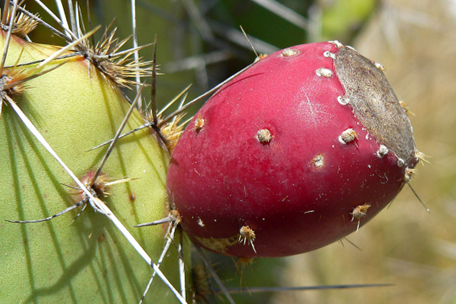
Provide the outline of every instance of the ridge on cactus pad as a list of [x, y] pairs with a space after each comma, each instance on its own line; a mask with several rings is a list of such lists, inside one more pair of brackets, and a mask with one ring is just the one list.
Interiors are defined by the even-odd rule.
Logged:
[[180, 214], [182, 227], [195, 242], [212, 251], [237, 257], [263, 257], [286, 256], [314, 250], [340, 239], [351, 233], [370, 220], [395, 198], [411, 175], [411, 171], [419, 161], [410, 122], [382, 71], [382, 66], [363, 57], [353, 49], [335, 41], [294, 46], [267, 56], [220, 88], [199, 111], [184, 132], [172, 155], [167, 180], [168, 193], [171, 205]]

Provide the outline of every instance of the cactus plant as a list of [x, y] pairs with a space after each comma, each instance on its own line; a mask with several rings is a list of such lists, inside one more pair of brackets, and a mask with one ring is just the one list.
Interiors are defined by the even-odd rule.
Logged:
[[[6, 7], [0, 39], [0, 49], [6, 54], [1, 66], [2, 106], [0, 121], [1, 188], [0, 193], [0, 213], [3, 219], [19, 223], [1, 223], [0, 230], [2, 243], [0, 269], [3, 274], [0, 303], [22, 302], [129, 303], [140, 300], [153, 270], [143, 259], [157, 261], [165, 244], [166, 226], [144, 231], [133, 228], [138, 223], [162, 217], [168, 213], [165, 180], [169, 153], [160, 134], [152, 128], [144, 129], [116, 142], [107, 159], [106, 151], [88, 151], [93, 147], [114, 137], [128, 113], [129, 117], [124, 129], [129, 130], [144, 124], [144, 117], [130, 105], [119, 87], [134, 84], [130, 79], [131, 71], [141, 67], [142, 74], [150, 74], [149, 63], [130, 63], [127, 56], [114, 54], [122, 44], [106, 31], [98, 48], [91, 46], [88, 38], [91, 33], [84, 35], [80, 31], [59, 33], [71, 43], [65, 48], [32, 43], [22, 39], [42, 19], [27, 15], [25, 11], [15, 14], [19, 8], [15, 5], [11, 10]], [[155, 280], [147, 301], [169, 303], [178, 300], [168, 287]], [[178, 284], [177, 251], [170, 250], [171, 261], [164, 261], [165, 276], [158, 270], [160, 277]], [[73, 219], [67, 215], [56, 218], [52, 215], [68, 209], [77, 209], [71, 212]], [[140, 255], [123, 239], [125, 234], [135, 245]], [[87, 209], [81, 214], [87, 205], [94, 206], [94, 210]], [[32, 224], [33, 219], [40, 222]]]
[[[114, 136], [129, 106], [118, 86], [139, 84], [109, 72], [112, 60], [105, 61], [89, 51], [89, 40], [66, 36], [67, 41], [75, 44], [45, 65], [34, 60], [43, 60], [60, 49], [56, 47], [32, 44], [16, 38], [11, 42], [4, 71], [2, 97], [3, 112], [0, 139], [2, 159], [10, 159], [0, 167], [3, 183], [13, 185], [11, 189], [3, 189], [0, 195], [3, 207], [0, 211], [5, 219], [18, 220], [23, 224], [3, 223], [0, 227], [1, 237], [7, 245], [2, 250], [8, 258], [0, 263], [0, 270], [20, 273], [21, 277], [7, 277], [11, 285], [18, 286], [11, 294], [0, 293], [0, 301], [78, 301], [129, 302], [139, 299], [151, 270], [127, 244], [109, 221], [112, 217], [105, 204], [121, 219], [116, 225], [127, 226], [127, 234], [132, 234], [155, 260], [162, 251], [166, 229], [156, 227], [150, 230], [129, 229], [133, 225], [166, 216], [167, 210], [163, 193], [168, 154], [164, 145], [171, 149], [175, 143], [164, 140], [161, 131], [175, 128], [175, 122], [160, 130], [164, 123], [157, 127], [157, 119], [154, 112], [151, 120], [142, 126], [143, 130], [128, 138], [119, 139], [102, 172], [98, 172], [104, 152], [86, 150]], [[170, 303], [176, 296], [160, 282], [154, 282], [154, 291], [147, 300]], [[236, 241], [244, 244], [240, 248], [256, 249], [255, 231], [248, 225], [240, 228]], [[367, 203], [351, 209], [352, 228], [364, 222], [366, 211], [372, 212]], [[48, 156], [49, 149], [39, 147], [48, 143], [55, 149], [61, 161], [76, 173], [72, 180], [53, 158]], [[144, 123], [144, 118], [134, 109], [125, 128], [131, 130]], [[195, 133], [204, 132], [208, 121], [198, 114], [190, 127]], [[265, 146], [276, 138], [263, 129], [253, 137]], [[358, 141], [358, 133], [352, 127], [340, 135], [340, 141]], [[68, 215], [55, 219], [54, 214], [62, 209], [73, 210], [74, 223], [68, 226]], [[165, 265], [166, 276], [177, 285], [175, 266]], [[96, 211], [107, 212], [107, 218], [87, 208], [81, 216], [76, 207], [84, 208], [90, 204]], [[28, 219], [54, 220], [38, 224], [24, 224]], [[2, 27], [5, 38], [9, 27], [4, 17]], [[129, 69], [119, 66], [131, 77], [136, 67]], [[209, 36], [209, 45], [223, 45]], [[170, 258], [174, 263], [179, 258], [173, 250]], [[17, 283], [26, 277], [29, 283], [22, 286]], [[43, 249], [42, 243], [51, 243], [54, 247]], [[96, 55], [113, 55], [109, 49]], [[57, 262], [59, 267], [44, 275]], [[83, 187], [75, 183], [75, 177], [82, 181]], [[80, 37], [82, 31], [75, 31], [73, 26], [73, 34]], [[327, 71], [321, 69], [319, 76], [325, 77]], [[14, 198], [15, 204], [5, 204], [10, 198]], [[321, 164], [323, 158], [318, 158], [314, 164]], [[69, 33], [62, 30], [62, 37]], [[108, 40], [114, 37], [107, 35]], [[157, 174], [146, 174], [153, 171]]]
[[168, 190], [172, 206], [180, 213], [184, 230], [198, 243], [210, 250], [224, 254], [242, 257], [265, 257], [293, 255], [316, 249], [338, 240], [359, 228], [393, 200], [408, 180], [420, 156], [415, 147], [410, 121], [383, 74], [381, 65], [365, 58], [351, 48], [334, 41], [295, 46], [267, 56], [220, 88], [200, 110], [185, 131], [172, 155], [167, 180]]

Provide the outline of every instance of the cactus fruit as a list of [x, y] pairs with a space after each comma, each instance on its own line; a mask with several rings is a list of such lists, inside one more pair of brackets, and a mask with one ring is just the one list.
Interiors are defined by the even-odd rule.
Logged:
[[393, 200], [408, 180], [419, 159], [419, 153], [416, 149], [410, 122], [383, 73], [382, 66], [363, 57], [352, 48], [335, 41], [294, 46], [272, 54], [262, 59], [220, 88], [199, 111], [183, 134], [172, 155], [167, 178], [168, 193], [171, 206], [180, 213], [182, 227], [195, 242], [214, 252], [241, 257], [272, 257], [292, 255], [313, 250], [334, 242], [353, 232], [372, 218]]
[[[133, 303], [140, 299], [152, 272], [151, 268], [133, 249], [107, 218], [89, 208], [72, 222], [78, 211], [42, 223], [26, 224], [6, 223], [3, 219], [24, 221], [46, 218], [84, 199], [82, 192], [57, 162], [40, 144], [18, 116], [15, 106], [23, 112], [70, 169], [104, 201], [155, 262], [164, 247], [166, 230], [158, 227], [144, 231], [132, 227], [138, 223], [164, 217], [167, 212], [165, 179], [169, 156], [153, 130], [144, 129], [118, 141], [95, 183], [90, 183], [106, 150], [87, 151], [96, 145], [113, 138], [130, 106], [117, 85], [84, 56], [73, 53], [71, 57], [51, 61], [42, 68], [35, 70], [42, 60], [60, 49], [53, 46], [30, 43], [13, 35], [9, 45], [5, 64], [2, 68], [1, 83], [2, 110], [0, 118], [0, 212], [2, 219], [0, 226], [0, 270], [2, 277], [1, 303], [37, 302], [74, 303]], [[154, 283], [146, 301], [157, 303], [172, 303], [178, 299], [159, 281]], [[170, 257], [173, 263], [165, 262], [162, 267], [168, 278], [177, 286], [177, 250], [171, 250]], [[145, 123], [139, 112], [134, 110], [124, 129], [132, 129]], [[7, 33], [2, 30], [0, 34], [0, 50], [5, 50]], [[21, 84], [22, 77], [37, 76]], [[40, 72], [53, 69], [47, 73]]]

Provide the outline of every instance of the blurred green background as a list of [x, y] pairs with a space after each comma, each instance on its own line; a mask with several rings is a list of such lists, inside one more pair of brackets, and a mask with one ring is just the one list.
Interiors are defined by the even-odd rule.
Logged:
[[[399, 99], [405, 101], [415, 115], [411, 117], [418, 149], [428, 155], [430, 163], [419, 167], [417, 176], [411, 181], [411, 185], [431, 210], [429, 215], [422, 206], [407, 186], [389, 208], [385, 210], [357, 233], [348, 237], [361, 251], [344, 240], [344, 245], [336, 243], [316, 251], [288, 258], [258, 260], [243, 270], [242, 279], [233, 259], [210, 255], [214, 266], [228, 286], [306, 286], [310, 285], [392, 283], [391, 287], [322, 291], [290, 291], [234, 296], [237, 302], [252, 303], [456, 303], [456, 188], [454, 184], [456, 177], [456, 43], [456, 2], [451, 0], [432, 1], [392, 0], [323, 0], [319, 1], [225, 0], [137, 0], [138, 44], [150, 43], [158, 34], [158, 53], [157, 60], [164, 75], [159, 77], [157, 85], [159, 103], [161, 107], [192, 82], [190, 97], [195, 97], [222, 81], [254, 60], [255, 56], [239, 27], [244, 27], [258, 53], [268, 53], [293, 45], [310, 42], [336, 39], [353, 46], [363, 55], [386, 66], [386, 74]], [[131, 5], [129, 0], [98, 0], [90, 3], [94, 24], [109, 24], [115, 16], [114, 25], [118, 27], [118, 37], [122, 39], [131, 34]], [[37, 31], [31, 39], [44, 42], [49, 40]], [[147, 60], [153, 55], [150, 47], [140, 52]], [[26, 1], [28, 10], [41, 11], [32, 1]], [[223, 303], [222, 298], [213, 295], [208, 297], [209, 301]], [[56, 37], [54, 44], [62, 44]]]

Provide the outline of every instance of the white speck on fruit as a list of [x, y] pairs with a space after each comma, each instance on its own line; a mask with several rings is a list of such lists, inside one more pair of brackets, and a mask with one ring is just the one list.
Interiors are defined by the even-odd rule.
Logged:
[[341, 105], [345, 105], [349, 104], [350, 101], [348, 97], [343, 96], [339, 96], [338, 95], [337, 100]]
[[326, 51], [323, 53], [324, 57], [331, 58], [334, 60], [336, 59], [336, 54], [329, 51]]
[[242, 226], [240, 229], [239, 233], [239, 237], [238, 242], [243, 244], [244, 246], [248, 241], [252, 248], [253, 250], [256, 254], [256, 250], [253, 243], [255, 240], [256, 236], [254, 231], [248, 226]]
[[299, 54], [299, 51], [295, 49], [287, 48], [283, 50], [281, 54], [282, 57], [291, 57], [296, 55]]
[[405, 161], [403, 159], [399, 158], [398, 157], [397, 163], [398, 167], [403, 167], [405, 165]]
[[353, 141], [358, 138], [356, 131], [350, 128], [346, 130], [342, 132], [342, 133], [339, 137], [339, 142], [343, 144], [347, 144]]
[[367, 211], [371, 206], [370, 204], [366, 203], [367, 204], [360, 205], [355, 208], [354, 208], [353, 212], [349, 213], [352, 215], [352, 223], [355, 218], [358, 219], [357, 230], [358, 232], [360, 224], [360, 219], [365, 216], [366, 216], [367, 212]]
[[326, 78], [332, 77], [333, 73], [330, 69], [322, 68], [320, 68], [316, 70], [316, 75], [322, 77], [328, 77]]
[[197, 119], [195, 120], [194, 131], [199, 132], [203, 127], [205, 123], [205, 120], [200, 116], [202, 115], [198, 115]]
[[389, 150], [385, 145], [380, 145], [379, 150], [377, 152], [378, 157], [382, 158], [388, 154]]
[[368, 168], [371, 168], [371, 165], [368, 165]]
[[376, 68], [382, 71], [385, 71], [386, 70], [383, 65], [377, 62], [373, 63], [375, 64]]
[[337, 40], [333, 40], [335, 41], [330, 41], [328, 42], [333, 44], [338, 48], [342, 48], [344, 45]]
[[205, 225], [202, 220], [202, 219], [198, 217], [198, 225], [201, 227], [205, 227]]
[[271, 141], [272, 137], [270, 131], [267, 129], [262, 129], [258, 131], [255, 137], [260, 143], [268, 143]]
[[324, 156], [320, 154], [316, 156], [312, 159], [312, 163], [314, 167], [319, 168], [323, 167], [324, 165]]

